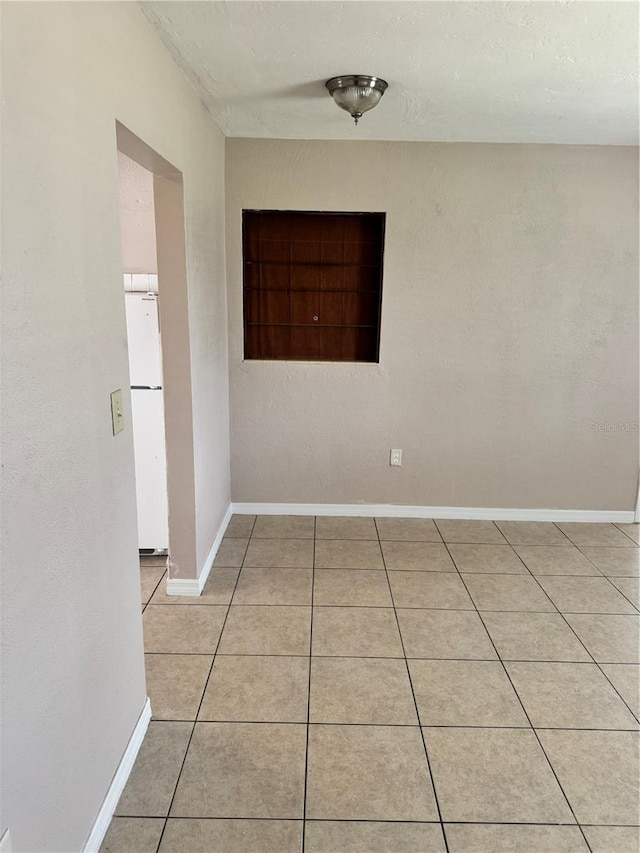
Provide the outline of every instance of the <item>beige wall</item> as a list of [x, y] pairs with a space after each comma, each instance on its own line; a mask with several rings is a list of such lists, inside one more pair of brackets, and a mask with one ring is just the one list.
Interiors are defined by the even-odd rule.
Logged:
[[193, 445], [196, 462], [197, 552], [204, 561], [229, 501], [224, 258], [224, 141], [135, 3], [2, 3], [3, 157], [2, 599], [2, 828], [10, 826], [14, 851], [81, 851], [145, 701], [138, 572], [132, 440], [127, 396], [124, 433], [112, 437], [108, 393], [128, 386], [115, 123], [118, 119], [182, 172], [184, 177], [193, 394]]
[[153, 189], [153, 173], [119, 151], [118, 159], [122, 253], [122, 265], [124, 273], [148, 273], [157, 274], [156, 236]]
[[[633, 507], [638, 474], [638, 434], [633, 432], [596, 430], [593, 424], [638, 423], [638, 270], [637, 150], [632, 148], [529, 145], [322, 142], [227, 139], [227, 224], [232, 436], [232, 494], [234, 501], [359, 503], [364, 502], [436, 506], [628, 510]], [[242, 361], [241, 208], [387, 211], [380, 365]], [[392, 446], [404, 449], [403, 468], [389, 468], [387, 456]]]

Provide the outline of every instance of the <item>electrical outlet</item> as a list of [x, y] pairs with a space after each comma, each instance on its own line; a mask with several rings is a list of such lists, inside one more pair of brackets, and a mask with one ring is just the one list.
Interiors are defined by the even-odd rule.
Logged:
[[390, 466], [396, 467], [400, 467], [402, 464], [402, 449], [391, 449], [390, 454], [390, 458], [389, 462]]
[[110, 394], [111, 407], [112, 425], [113, 434], [114, 436], [121, 432], [124, 428], [123, 403], [122, 389], [118, 389]]

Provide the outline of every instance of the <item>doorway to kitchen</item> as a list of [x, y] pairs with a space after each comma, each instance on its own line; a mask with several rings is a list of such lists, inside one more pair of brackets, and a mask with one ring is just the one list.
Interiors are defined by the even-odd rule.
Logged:
[[131, 420], [134, 447], [139, 551], [141, 556], [166, 554], [168, 550], [168, 505], [162, 371], [162, 354], [160, 328], [153, 181], [152, 173], [119, 151], [118, 161], [124, 290], [131, 397]]
[[168, 579], [196, 576], [195, 498], [189, 326], [188, 313], [183, 182], [182, 173], [121, 124], [116, 122], [122, 234], [123, 270], [130, 372], [130, 408], [134, 440], [139, 544], [140, 554], [151, 564], [159, 564], [158, 555], [167, 555]]

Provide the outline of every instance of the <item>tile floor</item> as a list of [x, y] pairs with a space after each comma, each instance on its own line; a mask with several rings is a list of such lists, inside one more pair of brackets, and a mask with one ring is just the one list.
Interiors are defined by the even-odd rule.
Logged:
[[638, 525], [540, 523], [398, 519], [234, 516], [201, 598], [166, 597], [162, 567], [151, 558], [141, 566], [148, 687], [154, 717], [102, 848], [103, 853], [286, 853], [304, 850], [308, 853], [507, 853], [636, 853], [639, 848], [639, 574]]

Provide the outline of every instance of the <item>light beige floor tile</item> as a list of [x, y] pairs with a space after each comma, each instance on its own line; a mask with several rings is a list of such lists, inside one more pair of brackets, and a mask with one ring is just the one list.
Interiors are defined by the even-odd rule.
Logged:
[[250, 537], [256, 519], [256, 515], [242, 515], [234, 514], [231, 518], [224, 534], [225, 538], [245, 538]]
[[529, 729], [425, 728], [425, 739], [443, 821], [538, 823], [572, 823], [574, 819], [533, 732]]
[[112, 821], [100, 848], [100, 853], [155, 853], [164, 827], [164, 818], [155, 818], [115, 817]]
[[299, 606], [249, 606], [231, 605], [221, 640], [219, 650], [220, 654], [245, 655], [308, 655], [310, 642], [311, 608]]
[[376, 541], [336, 540], [316, 540], [315, 547], [315, 568], [340, 568], [373, 569], [383, 570], [384, 566], [379, 543]]
[[445, 827], [448, 844], [449, 853], [588, 853], [588, 848], [578, 826], [566, 826], [478, 824], [452, 824]]
[[306, 725], [267, 723], [197, 723], [188, 751], [171, 810], [171, 817], [250, 817], [282, 819], [302, 817], [303, 810]]
[[515, 550], [530, 571], [536, 576], [555, 575], [601, 576], [601, 572], [593, 564], [577, 547], [572, 545], [560, 546], [548, 546], [532, 545], [530, 546], [515, 546]]
[[178, 595], [167, 595], [165, 584], [161, 584], [152, 597], [150, 604], [167, 605], [202, 605], [209, 604], [226, 605], [230, 603], [240, 570], [239, 568], [229, 568], [213, 567], [200, 596]]
[[349, 606], [365, 606], [392, 607], [392, 601], [386, 574], [378, 570], [330, 569], [316, 569], [314, 576], [314, 605]]
[[512, 545], [570, 545], [571, 543], [552, 521], [495, 521], [498, 527], [506, 540]]
[[610, 580], [617, 589], [631, 602], [638, 608], [640, 608], [640, 579], [632, 577], [611, 577]]
[[555, 612], [555, 607], [542, 590], [535, 579], [529, 576], [476, 574], [464, 574], [464, 581], [475, 604], [482, 611], [512, 611]]
[[[300, 853], [303, 821], [284, 821], [255, 819], [251, 820], [179, 818], [170, 818], [167, 823], [159, 853], [259, 853]], [[131, 849], [128, 853], [138, 853]]]
[[622, 698], [631, 709], [636, 716], [640, 718], [640, 666], [633, 664], [602, 664], [602, 669]]
[[311, 569], [283, 568], [256, 568], [244, 567], [241, 572], [233, 599], [234, 605], [243, 604], [254, 604], [311, 605], [313, 573]]
[[585, 613], [638, 614], [636, 609], [613, 585], [606, 577], [552, 577], [546, 576], [539, 578], [539, 582], [549, 597], [560, 611], [564, 613]]
[[141, 597], [141, 603], [144, 604], [148, 603], [156, 588], [161, 581], [166, 571], [166, 567], [161, 566], [140, 567]]
[[617, 527], [637, 544], [640, 544], [640, 523], [632, 523], [628, 524], [620, 523], [615, 525]]
[[640, 817], [638, 775], [639, 757], [639, 736], [636, 732], [540, 730], [539, 737], [579, 823], [591, 824], [638, 825]]
[[638, 577], [640, 573], [640, 549], [632, 548], [608, 547], [581, 547], [583, 552], [604, 575], [612, 577]]
[[316, 523], [316, 539], [372, 540], [378, 540], [378, 535], [374, 519], [369, 517], [340, 517], [318, 516]]
[[428, 726], [450, 726], [529, 727], [528, 722], [517, 696], [512, 687], [501, 663], [497, 661], [458, 661], [410, 660], [409, 666], [421, 724]]
[[637, 853], [640, 848], [640, 827], [588, 826], [582, 826], [593, 853]]
[[575, 522], [573, 523], [559, 523], [558, 526], [567, 537], [577, 546], [604, 546], [633, 547], [635, 543], [613, 524], [609, 523], [585, 523]]
[[492, 573], [523, 574], [528, 575], [528, 571], [510, 545], [470, 544], [453, 544], [448, 547], [457, 569], [461, 572], [478, 573]]
[[397, 613], [402, 637], [407, 657], [412, 658], [457, 659], [495, 659], [497, 655], [480, 618], [475, 611], [401, 609], [397, 609]]
[[560, 661], [592, 661], [590, 656], [561, 615], [552, 613], [482, 612], [482, 618], [501, 657], [505, 660]]
[[594, 658], [599, 663], [640, 663], [640, 616], [612, 615], [567, 614], [566, 619]]
[[178, 605], [172, 606], [148, 605], [143, 615], [143, 627], [146, 652], [188, 654], [214, 654], [227, 610], [225, 606], [207, 605]]
[[440, 824], [426, 823], [346, 821], [307, 821], [305, 832], [305, 852], [310, 853], [391, 853], [446, 853]]
[[450, 543], [483, 544], [506, 544], [505, 538], [493, 521], [451, 519], [453, 520], [437, 520], [436, 525], [445, 542]]
[[447, 609], [473, 610], [474, 606], [457, 572], [447, 573], [416, 572], [410, 571], [396, 571], [389, 573], [389, 581], [395, 606], [400, 608]]
[[151, 721], [132, 771], [114, 813], [120, 816], [150, 816], [165, 817], [168, 811], [192, 730], [192, 722], [159, 722]]
[[396, 620], [393, 609], [352, 607], [314, 607], [312, 654], [322, 656], [389, 657], [402, 657], [403, 653]]
[[242, 566], [249, 540], [246, 538], [224, 538], [221, 543], [213, 563], [213, 567], [238, 568]]
[[338, 723], [390, 725], [417, 725], [417, 717], [405, 660], [366, 658], [313, 658], [311, 669], [310, 720], [315, 723]]
[[147, 693], [151, 701], [153, 719], [164, 720], [194, 720], [203, 694], [213, 657], [206, 655], [148, 654], [145, 657], [145, 666]]
[[249, 567], [272, 568], [270, 567], [313, 568], [313, 541], [304, 539], [252, 539], [249, 544], [245, 558], [244, 565]]
[[432, 821], [437, 819], [437, 812], [419, 727], [403, 727], [311, 725], [309, 732], [307, 790], [307, 817], [313, 819]]
[[265, 516], [258, 516], [252, 534], [253, 538], [293, 538], [314, 539], [315, 520], [313, 516], [286, 516], [269, 515]]
[[433, 520], [420, 518], [376, 518], [376, 524], [380, 540], [415, 541], [442, 543], [442, 538]]
[[382, 541], [381, 545], [385, 563], [387, 570], [431, 571], [436, 572], [455, 572], [455, 567], [444, 544], [431, 543]]
[[571, 541], [560, 531], [556, 525], [550, 522], [497, 521], [496, 524], [509, 543], [513, 545], [569, 545]]
[[199, 714], [200, 721], [285, 722], [306, 722], [307, 717], [309, 674], [309, 659], [304, 657], [270, 656], [217, 656]]
[[555, 663], [513, 662], [505, 664], [513, 684], [534, 727], [540, 728], [589, 729], [618, 729], [636, 730], [639, 725], [596, 665], [585, 663]]

